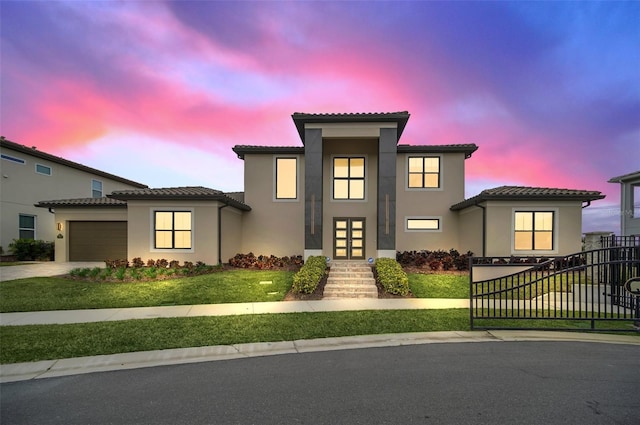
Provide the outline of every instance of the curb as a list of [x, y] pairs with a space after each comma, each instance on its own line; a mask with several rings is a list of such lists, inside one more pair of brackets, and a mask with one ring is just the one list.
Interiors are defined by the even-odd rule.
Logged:
[[640, 345], [640, 338], [635, 336], [544, 331], [447, 331], [441, 332], [407, 333], [340, 337], [290, 341], [254, 343], [171, 349], [63, 359], [0, 365], [0, 383], [5, 383], [37, 379], [101, 372], [234, 359], [287, 354], [298, 354], [337, 350], [372, 348], [441, 343], [504, 342], [531, 341], [579, 342]]

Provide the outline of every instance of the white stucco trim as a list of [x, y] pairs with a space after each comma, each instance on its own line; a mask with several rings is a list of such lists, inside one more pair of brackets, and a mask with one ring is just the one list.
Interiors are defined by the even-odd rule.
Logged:
[[377, 258], [389, 258], [396, 259], [396, 251], [394, 250], [377, 250], [376, 254]]

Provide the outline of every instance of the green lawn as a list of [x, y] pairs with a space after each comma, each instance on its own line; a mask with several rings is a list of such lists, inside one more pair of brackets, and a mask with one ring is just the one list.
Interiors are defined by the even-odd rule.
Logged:
[[300, 339], [376, 334], [413, 332], [469, 330], [469, 315], [467, 309], [447, 310], [399, 310], [293, 313], [210, 317], [170, 318], [58, 325], [0, 326], [0, 338], [2, 345], [0, 352], [0, 363], [11, 363], [150, 350], [273, 341], [290, 341]]
[[[114, 308], [172, 305], [209, 304], [243, 302], [281, 301], [292, 286], [293, 272], [276, 271], [231, 270], [199, 276], [149, 282], [91, 282], [49, 277], [33, 278], [0, 282], [0, 312], [37, 311], [52, 310]], [[272, 284], [260, 284], [268, 281]]]
[[469, 275], [439, 274], [408, 274], [410, 290], [417, 298], [455, 298], [462, 299], [469, 298]]

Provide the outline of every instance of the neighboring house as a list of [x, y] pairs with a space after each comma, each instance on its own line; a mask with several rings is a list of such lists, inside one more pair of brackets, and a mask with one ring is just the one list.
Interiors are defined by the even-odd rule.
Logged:
[[[116, 190], [147, 188], [147, 186], [40, 151], [33, 147], [24, 146], [10, 141], [2, 137], [0, 141], [0, 215], [1, 219], [0, 232], [0, 245], [7, 254], [9, 245], [15, 239], [22, 238], [52, 241], [65, 230], [62, 222], [54, 220], [53, 210], [47, 211], [33, 205], [44, 199], [76, 198], [83, 197], [98, 199]], [[76, 226], [74, 235], [82, 229]], [[126, 221], [123, 226], [126, 234]]]
[[[244, 163], [244, 193], [227, 193], [200, 187], [116, 191], [101, 201], [75, 200], [39, 202], [42, 207], [55, 208], [57, 221], [63, 222], [105, 220], [106, 215], [113, 211], [113, 220], [128, 221], [127, 258], [203, 261], [210, 264], [225, 262], [237, 252], [272, 255], [321, 255], [336, 259], [364, 259], [395, 256], [397, 251], [431, 249], [472, 251], [477, 255], [507, 256], [512, 255], [561, 255], [581, 251], [581, 209], [593, 200], [605, 198], [599, 191], [541, 188], [504, 187], [488, 190], [468, 200], [464, 199], [465, 163], [478, 148], [475, 144], [441, 145], [406, 145], [398, 143], [409, 118], [409, 112], [390, 113], [322, 114], [294, 113], [292, 117], [303, 146], [259, 146], [237, 145], [232, 149]], [[57, 241], [56, 250], [60, 260], [75, 259], [68, 248], [75, 244], [72, 236]]]
[[640, 235], [640, 171], [627, 174], [609, 179], [609, 183], [619, 183], [621, 190], [620, 200], [621, 236], [636, 236]]

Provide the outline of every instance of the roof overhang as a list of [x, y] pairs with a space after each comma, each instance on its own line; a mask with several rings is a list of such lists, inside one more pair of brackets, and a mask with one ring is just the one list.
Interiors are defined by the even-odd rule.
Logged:
[[453, 145], [398, 145], [397, 150], [398, 153], [417, 153], [421, 154], [436, 153], [464, 153], [466, 158], [470, 158], [474, 152], [478, 149], [478, 146], [474, 144], [457, 144]]
[[616, 177], [611, 178], [611, 179], [607, 181], [610, 183], [633, 183], [640, 182], [640, 171], [636, 171], [631, 173]]
[[381, 113], [326, 113], [322, 114], [304, 113], [297, 112], [291, 115], [303, 144], [305, 143], [305, 125], [310, 124], [354, 123], [395, 123], [397, 127], [398, 135], [399, 140], [410, 116], [406, 110], [401, 112]]
[[245, 154], [253, 154], [296, 155], [304, 154], [304, 147], [286, 146], [261, 146], [239, 145], [235, 145], [232, 149], [237, 155], [239, 159], [244, 159]]
[[601, 192], [569, 189], [543, 188], [512, 186], [503, 186], [501, 187], [484, 190], [480, 194], [451, 206], [449, 210], [456, 211], [460, 210], [489, 201], [573, 201], [588, 202], [605, 198]]

